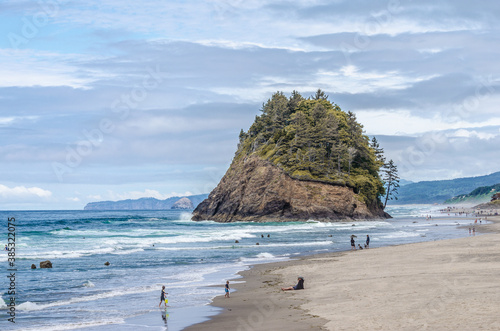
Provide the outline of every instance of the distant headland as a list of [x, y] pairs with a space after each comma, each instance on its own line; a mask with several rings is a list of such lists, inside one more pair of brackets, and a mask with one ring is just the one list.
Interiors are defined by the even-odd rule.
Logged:
[[180, 209], [191, 210], [195, 207], [202, 201], [208, 197], [208, 194], [201, 194], [199, 195], [195, 195], [179, 197], [172, 197], [164, 200], [160, 200], [152, 197], [148, 198], [132, 199], [113, 201], [104, 201], [88, 203], [84, 208], [84, 210], [159, 210]]

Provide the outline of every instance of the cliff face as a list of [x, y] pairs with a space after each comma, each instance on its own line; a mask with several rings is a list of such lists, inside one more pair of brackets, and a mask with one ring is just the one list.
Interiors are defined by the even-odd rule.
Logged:
[[384, 218], [391, 217], [383, 211], [380, 205], [368, 207], [351, 188], [318, 182], [293, 179], [282, 170], [268, 161], [262, 159], [256, 155], [242, 157], [233, 163], [219, 184], [210, 194], [193, 212], [193, 221], [210, 220], [221, 222], [246, 221], [306, 221], [310, 219], [321, 221], [333, 221], [349, 219], [363, 219]]

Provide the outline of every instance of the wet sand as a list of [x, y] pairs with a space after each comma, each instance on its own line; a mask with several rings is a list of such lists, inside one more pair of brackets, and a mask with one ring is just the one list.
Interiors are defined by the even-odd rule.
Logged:
[[[245, 282], [234, 286], [237, 290], [228, 299], [222, 295], [214, 299], [213, 305], [223, 308], [223, 313], [206, 322], [189, 327], [185, 330], [398, 330], [500, 330], [500, 233], [500, 217], [487, 217], [495, 224], [487, 225], [476, 225], [478, 235], [465, 238], [317, 255], [302, 258], [298, 260], [260, 265], [241, 273]], [[297, 276], [305, 277], [305, 290], [283, 292], [279, 288], [296, 284]]]

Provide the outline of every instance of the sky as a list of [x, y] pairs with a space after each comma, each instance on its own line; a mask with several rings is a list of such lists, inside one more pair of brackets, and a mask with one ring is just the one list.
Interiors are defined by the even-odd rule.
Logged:
[[295, 89], [307, 98], [320, 88], [345, 111], [352, 110], [363, 125], [366, 135], [378, 137], [388, 159], [396, 161], [401, 178], [413, 181], [432, 180], [484, 175], [500, 170], [500, 2], [491, 1], [331, 0], [286, 1], [236, 0], [205, 1], [125, 0], [42, 0], [38, 1], [2, 0], [0, 4], [0, 208], [4, 210], [82, 209], [88, 202], [152, 197], [163, 199], [172, 196], [208, 193], [215, 187], [227, 169], [236, 150], [239, 130], [248, 130], [263, 104], [276, 90], [289, 94]]

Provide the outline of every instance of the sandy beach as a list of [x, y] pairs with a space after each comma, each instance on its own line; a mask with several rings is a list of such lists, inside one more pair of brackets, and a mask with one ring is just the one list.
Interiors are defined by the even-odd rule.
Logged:
[[[500, 217], [488, 218], [493, 224], [476, 226], [479, 235], [464, 238], [318, 255], [305, 257], [298, 260], [260, 265], [241, 273], [245, 282], [234, 286], [237, 290], [227, 299], [222, 295], [214, 300], [213, 305], [224, 308], [223, 313], [206, 322], [190, 327], [186, 330], [403, 330], [500, 330]], [[305, 290], [282, 292], [281, 287], [295, 285], [298, 275], [305, 278]]]

